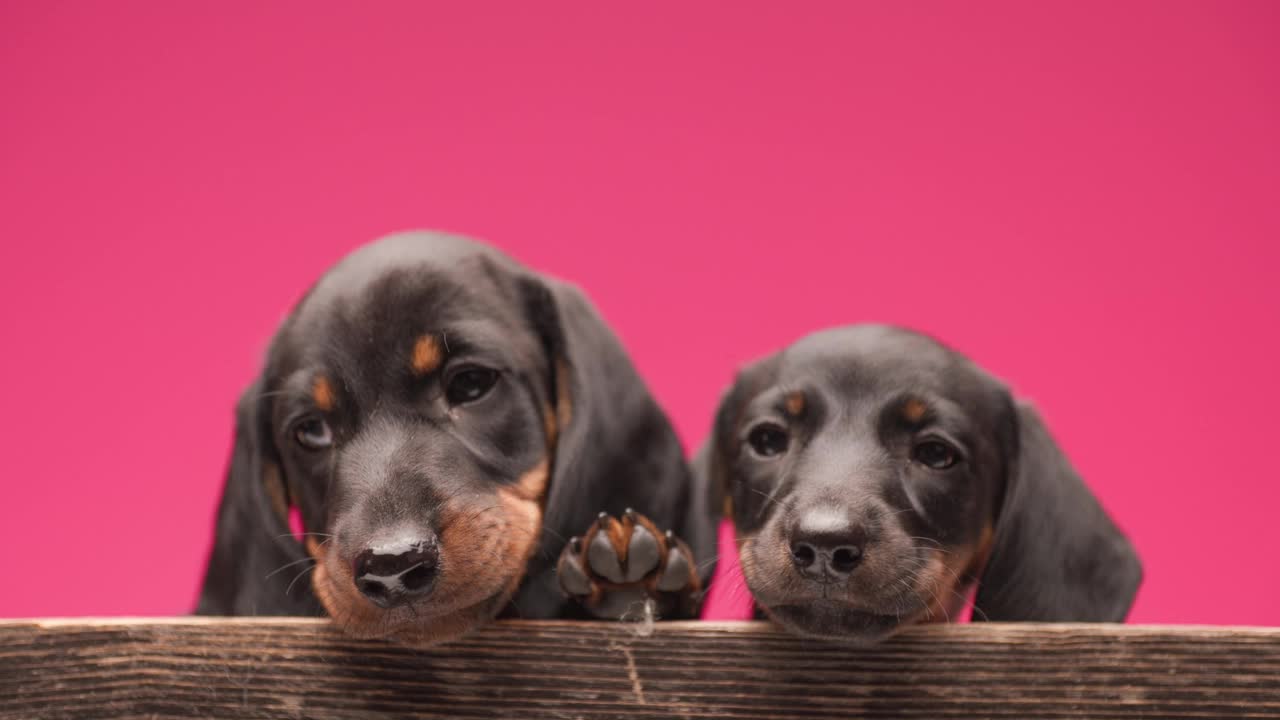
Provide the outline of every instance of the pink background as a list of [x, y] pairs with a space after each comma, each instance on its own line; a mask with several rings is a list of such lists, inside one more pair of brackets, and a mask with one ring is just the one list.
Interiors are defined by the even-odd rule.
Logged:
[[231, 438], [231, 410], [279, 320], [317, 274], [355, 245], [395, 229], [437, 226], [489, 239], [533, 266], [580, 282], [616, 327], [690, 446], [705, 438], [714, 405], [736, 366], [819, 327], [868, 319], [910, 324], [953, 343], [1037, 401], [1071, 457], [1140, 547], [1148, 572], [1134, 621], [1280, 624], [1277, 547], [1280, 278], [1280, 3], [639, 3], [325, 3], [7, 2], [0, 6], [0, 360], [3, 394], [0, 439], [0, 616], [181, 613], [192, 607]]

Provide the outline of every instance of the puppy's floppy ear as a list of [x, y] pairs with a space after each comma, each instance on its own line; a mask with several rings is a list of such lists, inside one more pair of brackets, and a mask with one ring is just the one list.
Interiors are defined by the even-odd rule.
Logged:
[[1142, 578], [1141, 564], [1132, 545], [1111, 520], [1053, 440], [1035, 409], [1019, 402], [1011, 412], [1014, 425], [1007, 430], [1008, 457], [1006, 486], [995, 523], [994, 544], [975, 600], [975, 616], [995, 621], [1122, 621], [1126, 616]]
[[751, 363], [739, 371], [732, 386], [725, 391], [717, 408], [711, 435], [697, 455], [694, 461], [694, 471], [699, 477], [699, 484], [705, 491], [709, 508], [719, 516], [733, 518], [733, 504], [729, 473], [730, 454], [737, 452], [737, 427], [744, 404], [765, 386], [776, 368], [779, 359], [776, 354]]
[[[544, 517], [545, 543], [555, 544], [584, 531], [602, 510], [618, 515], [628, 506], [649, 517], [661, 528], [674, 530], [702, 558], [714, 553], [714, 529], [703, 529], [695, 519], [690, 496], [691, 476], [681, 445], [671, 425], [638, 374], [620, 342], [582, 292], [572, 285], [552, 279], [529, 275], [523, 283], [532, 321], [544, 343], [551, 370], [556, 421], [556, 446]], [[556, 558], [559, 547], [547, 557]]]
[[279, 463], [270, 454], [270, 430], [260, 382], [255, 382], [242, 396], [237, 406], [234, 448], [217, 516], [214, 542], [196, 612], [211, 615], [315, 614], [308, 583], [297, 583], [290, 596], [285, 592], [297, 572], [272, 573], [286, 564], [305, 558], [305, 553], [291, 534], [287, 523], [288, 501]]
[[723, 393], [717, 408], [711, 433], [695, 457], [693, 463], [693, 469], [705, 491], [707, 506], [715, 513], [724, 518], [732, 518], [732, 503], [729, 485], [727, 453], [734, 450], [734, 429], [744, 394], [741, 373], [734, 384]]

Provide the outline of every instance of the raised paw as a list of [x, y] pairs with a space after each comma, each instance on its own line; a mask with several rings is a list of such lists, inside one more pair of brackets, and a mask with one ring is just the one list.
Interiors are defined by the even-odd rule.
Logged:
[[582, 537], [572, 537], [560, 556], [556, 574], [565, 593], [576, 597], [594, 616], [613, 619], [642, 619], [647, 603], [652, 600], [655, 611], [663, 615], [692, 616], [701, 587], [693, 556], [688, 546], [670, 531], [662, 532], [645, 516], [628, 508], [618, 519], [602, 512]]

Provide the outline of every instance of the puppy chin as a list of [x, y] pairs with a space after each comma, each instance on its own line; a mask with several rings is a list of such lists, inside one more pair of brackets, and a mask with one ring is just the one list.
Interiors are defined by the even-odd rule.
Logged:
[[324, 609], [343, 633], [353, 638], [385, 640], [416, 647], [426, 647], [457, 639], [495, 618], [510, 598], [519, 582], [519, 578], [514, 578], [496, 592], [478, 601], [461, 607], [451, 606], [441, 608], [429, 598], [414, 604], [386, 609], [375, 606], [357, 593], [349, 580], [344, 582], [331, 576], [324, 561], [318, 562], [312, 578], [313, 588]]
[[823, 640], [858, 646], [869, 646], [888, 638], [910, 622], [911, 615], [881, 614], [865, 610], [832, 600], [813, 600], [793, 603], [782, 603], [762, 607], [765, 613], [773, 620], [796, 634]]
[[474, 605], [449, 612], [442, 615], [423, 618], [414, 618], [410, 624], [401, 626], [383, 638], [406, 645], [416, 647], [427, 647], [454, 640], [493, 620], [509, 599], [510, 593], [502, 592]]

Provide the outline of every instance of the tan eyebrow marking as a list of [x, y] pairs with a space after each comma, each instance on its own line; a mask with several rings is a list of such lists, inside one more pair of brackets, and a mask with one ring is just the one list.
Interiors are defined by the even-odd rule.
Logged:
[[797, 391], [787, 395], [784, 402], [784, 406], [787, 413], [794, 417], [800, 416], [803, 412], [805, 408], [806, 400], [804, 393]]
[[414, 372], [419, 375], [424, 375], [438, 368], [442, 360], [443, 355], [439, 342], [434, 335], [423, 335], [416, 340], [412, 351], [411, 366]]
[[903, 405], [902, 412], [903, 417], [908, 421], [913, 423], [918, 422], [923, 418], [927, 411], [927, 407], [922, 401], [912, 398]]
[[335, 395], [332, 387], [327, 378], [322, 375], [317, 375], [313, 381], [312, 388], [312, 397], [317, 407], [321, 410], [327, 412], [333, 409], [335, 402]]

